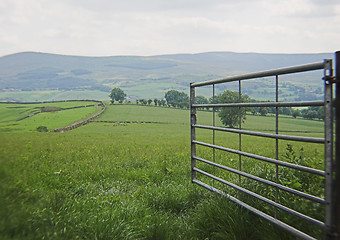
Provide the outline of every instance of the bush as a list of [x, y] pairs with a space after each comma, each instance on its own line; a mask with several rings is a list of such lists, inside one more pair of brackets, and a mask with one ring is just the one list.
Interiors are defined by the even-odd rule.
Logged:
[[48, 130], [46, 126], [39, 126], [39, 128], [38, 126], [36, 130], [39, 132], [48, 132]]

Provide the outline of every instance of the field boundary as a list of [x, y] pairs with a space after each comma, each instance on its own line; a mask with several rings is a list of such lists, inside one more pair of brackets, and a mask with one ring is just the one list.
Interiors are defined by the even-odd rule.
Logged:
[[14, 121], [20, 121], [26, 119], [30, 117], [32, 117], [38, 114], [46, 112], [54, 112], [68, 110], [82, 108], [97, 106], [94, 104], [90, 104], [92, 105], [79, 106], [64, 108], [57, 109], [50, 111], [43, 111], [41, 110], [30, 114], [24, 117], [20, 118]]
[[128, 124], [132, 123], [139, 124], [151, 124], [149, 123], [154, 124], [170, 124], [168, 123], [163, 122], [147, 121], [104, 121], [106, 120], [100, 121], [93, 120], [90, 122], [105, 123], [113, 123], [124, 124], [128, 123]]
[[0, 101], [0, 103], [7, 104], [40, 104], [51, 103], [68, 102], [84, 102], [88, 101], [89, 102], [94, 102], [101, 103], [104, 101], [97, 100], [83, 99], [81, 100], [64, 100], [48, 101], [44, 101], [28, 102], [14, 102]]
[[[105, 112], [106, 108], [106, 104], [102, 101], [94, 100], [94, 102], [96, 102], [101, 103], [96, 106], [103, 106], [103, 109], [98, 113], [83, 120], [80, 120], [69, 125], [65, 127], [58, 128], [50, 131], [51, 132], [63, 132], [72, 130], [81, 126], [85, 125], [95, 119], [99, 117]], [[86, 101], [88, 101], [87, 99]]]

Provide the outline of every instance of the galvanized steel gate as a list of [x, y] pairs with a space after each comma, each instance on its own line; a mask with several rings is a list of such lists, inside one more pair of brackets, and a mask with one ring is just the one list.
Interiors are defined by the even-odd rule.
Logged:
[[[325, 238], [334, 238], [331, 236], [333, 224], [335, 201], [333, 198], [334, 170], [334, 164], [333, 151], [334, 147], [333, 136], [333, 90], [332, 85], [338, 80], [333, 76], [332, 61], [328, 59], [321, 62], [285, 68], [254, 73], [195, 83], [190, 83], [191, 128], [191, 158], [192, 182], [201, 186], [211, 191], [216, 192], [225, 196], [232, 201], [244, 207], [254, 213], [266, 219], [302, 239], [314, 239], [313, 237], [301, 231], [290, 225], [279, 220], [276, 214], [278, 209], [302, 219], [325, 230]], [[307, 106], [324, 106], [324, 138], [307, 137], [286, 135], [279, 134], [279, 107], [305, 107]], [[269, 77], [275, 77], [276, 95], [276, 102], [268, 102], [244, 103], [240, 102], [232, 103], [214, 103], [215, 95], [215, 84], [238, 81], [239, 95], [241, 100], [241, 80]], [[275, 133], [242, 130], [241, 116], [238, 129], [216, 126], [215, 113], [217, 108], [227, 108], [229, 107], [239, 108], [250, 107], [276, 107], [275, 121]], [[279, 101], [279, 76], [283, 75], [311, 71], [315, 70], [323, 70], [324, 96], [324, 101], [311, 101], [283, 102]], [[280, 159], [278, 145], [280, 140], [285, 140], [319, 144], [324, 144], [324, 170], [314, 168], [288, 162]], [[309, 194], [284, 185], [279, 182], [280, 172], [279, 167], [321, 176], [325, 182], [324, 197], [320, 197]], [[324, 206], [325, 216], [324, 221], [317, 220], [312, 217], [288, 207], [280, 204], [277, 197], [279, 191], [284, 191]], [[242, 151], [242, 135], [256, 136], [275, 139], [276, 143], [275, 158], [266, 157], [252, 153]], [[250, 158], [275, 165], [275, 181], [255, 176], [246, 172], [242, 171], [242, 161], [246, 161]], [[242, 183], [242, 179], [250, 179], [275, 188], [276, 190], [276, 195], [275, 199], [270, 199], [247, 189]], [[215, 134], [224, 132], [234, 133], [239, 135], [239, 149], [234, 149], [221, 146], [215, 144]], [[239, 156], [238, 169], [226, 166], [215, 161], [215, 151], [221, 151], [235, 154]], [[213, 103], [209, 104], [195, 104], [195, 89], [199, 87], [208, 85], [212, 86], [212, 95]], [[252, 206], [251, 203], [245, 203], [240, 197], [240, 193], [249, 195], [261, 201], [274, 207], [275, 213], [271, 215]], [[213, 121], [212, 125], [203, 125], [197, 124], [197, 108], [213, 108]], [[196, 129], [212, 130], [212, 144], [197, 140]], [[215, 169], [219, 169], [219, 171], [226, 171], [237, 175], [240, 181], [236, 182], [229, 181], [215, 174]], [[196, 150], [197, 146], [204, 148], [213, 150], [211, 159], [205, 159], [198, 154]], [[216, 182], [221, 186], [226, 186], [236, 190], [233, 194], [224, 191], [216, 187]], [[205, 169], [205, 165], [210, 166], [210, 171]], [[339, 58], [336, 65], [339, 66]], [[202, 167], [198, 168], [198, 163]], [[207, 179], [212, 179], [206, 183]]]

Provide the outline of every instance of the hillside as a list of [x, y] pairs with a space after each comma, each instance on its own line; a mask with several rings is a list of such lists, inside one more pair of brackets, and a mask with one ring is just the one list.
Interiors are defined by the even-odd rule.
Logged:
[[[189, 83], [223, 77], [238, 74], [321, 61], [326, 58], [333, 58], [332, 53], [312, 54], [269, 54], [249, 53], [215, 52], [192, 54], [181, 54], [150, 56], [128, 56], [94, 57], [68, 56], [44, 53], [26, 52], [0, 57], [0, 101], [27, 101], [94, 98], [99, 99], [107, 99], [108, 93], [112, 87], [121, 87], [130, 98], [154, 97], [162, 98], [167, 90], [172, 89], [183, 91], [188, 91]], [[320, 87], [321, 71], [304, 75], [296, 75], [295, 78], [285, 77], [281, 82], [283, 98], [306, 98], [303, 93], [307, 93], [307, 98], [316, 99], [321, 97]], [[272, 99], [271, 89], [272, 82], [263, 83], [253, 81], [248, 85], [243, 86], [243, 91], [255, 98]], [[309, 83], [307, 88], [300, 80], [304, 78], [308, 78]], [[218, 86], [219, 91], [225, 90], [223, 86]], [[203, 90], [202, 94], [208, 95], [208, 90]], [[261, 92], [253, 91], [261, 87]], [[232, 84], [229, 88], [236, 89]]]

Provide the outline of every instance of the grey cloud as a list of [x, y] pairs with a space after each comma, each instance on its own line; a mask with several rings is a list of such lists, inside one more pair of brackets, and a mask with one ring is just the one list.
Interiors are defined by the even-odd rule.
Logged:
[[318, 5], [324, 5], [322, 6], [329, 5], [340, 5], [340, 4], [339, 0], [310, 0], [311, 3]]
[[187, 11], [204, 10], [206, 11], [222, 4], [237, 4], [251, 2], [253, 3], [261, 0], [126, 0], [122, 1], [112, 0], [72, 0], [70, 1], [66, 1], [64, 2], [80, 7], [78, 6], [84, 7], [91, 10], [98, 11], [128, 11], [143, 11], [147, 12], [152, 11], [168, 11], [174, 10]]
[[0, 55], [21, 51], [37, 51], [79, 55], [123, 55], [127, 54], [148, 55], [168, 53], [214, 51], [293, 52], [297, 51], [301, 52], [332, 51], [338, 44], [340, 37], [337, 30], [340, 22], [339, 14], [329, 15], [330, 9], [340, 9], [334, 4], [322, 5], [320, 0], [165, 0], [60, 0], [56, 1], [42, 0], [0, 0], [0, 12], [5, 13], [0, 15]]

